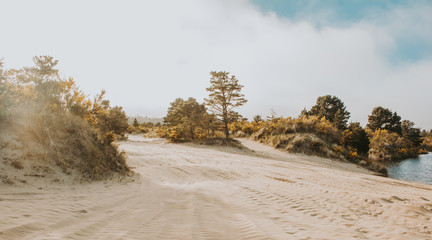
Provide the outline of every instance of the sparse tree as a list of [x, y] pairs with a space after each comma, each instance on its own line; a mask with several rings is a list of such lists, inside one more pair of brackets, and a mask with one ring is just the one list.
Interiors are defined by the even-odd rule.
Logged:
[[300, 114], [299, 117], [300, 118], [307, 117], [308, 116], [308, 112], [306, 108], [303, 108], [303, 109]]
[[233, 109], [243, 106], [247, 101], [244, 97], [244, 94], [241, 93], [242, 85], [240, 85], [238, 80], [233, 74], [230, 78], [229, 72], [220, 71], [222, 72], [216, 72], [211, 72], [210, 87], [205, 89], [209, 92], [209, 99], [205, 98], [206, 103], [209, 108], [223, 123], [225, 136], [229, 139], [229, 133], [228, 124], [235, 118], [239, 116], [237, 112]]
[[7, 89], [6, 86], [6, 79], [5, 72], [3, 68], [3, 61], [4, 60], [0, 59], [0, 120], [2, 116], [5, 115], [6, 106], [5, 99], [6, 101], [4, 94], [5, 94]]
[[279, 117], [278, 118], [277, 114], [273, 108], [270, 109], [270, 113], [267, 117], [266, 115], [266, 118], [268, 121], [273, 121], [278, 119]]
[[347, 128], [347, 122], [351, 114], [347, 111], [343, 102], [336, 96], [327, 95], [318, 97], [315, 105], [307, 112], [302, 111], [302, 115], [310, 116], [316, 116], [320, 118], [325, 117], [329, 121], [335, 125], [338, 129], [343, 130]]
[[389, 109], [378, 106], [373, 109], [372, 113], [368, 117], [368, 121], [367, 128], [372, 129], [370, 130], [384, 129], [394, 133], [401, 134], [402, 133], [401, 122], [401, 118], [395, 111], [394, 113], [390, 110]]
[[256, 115], [253, 117], [253, 121], [256, 123], [263, 122], [263, 120], [261, 116], [262, 115]]
[[139, 124], [136, 118], [134, 118], [133, 125], [136, 129], [139, 125]]
[[24, 68], [27, 79], [35, 84], [35, 88], [39, 102], [48, 103], [48, 106], [53, 110], [60, 110], [65, 106], [62, 106], [65, 91], [62, 80], [59, 75], [58, 71], [59, 70], [55, 68], [58, 63], [58, 60], [54, 60], [54, 58], [50, 56], [38, 56], [33, 58], [33, 62], [35, 63], [35, 67]]

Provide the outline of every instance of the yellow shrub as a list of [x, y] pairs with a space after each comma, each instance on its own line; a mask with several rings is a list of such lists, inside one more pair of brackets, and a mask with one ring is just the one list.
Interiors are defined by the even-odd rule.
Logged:
[[407, 140], [397, 134], [384, 129], [378, 129], [374, 131], [368, 130], [370, 141], [370, 146], [369, 157], [371, 160], [380, 161], [396, 160], [403, 159], [411, 157], [416, 157], [418, 152], [416, 148], [411, 147], [411, 143]]
[[135, 127], [133, 125], [129, 125], [131, 126], [128, 126], [127, 132], [130, 134], [134, 132], [135, 132]]
[[432, 151], [432, 136], [428, 136], [423, 138], [423, 143], [422, 141], [421, 147], [427, 151]]
[[180, 139], [180, 133], [178, 128], [177, 127], [173, 127], [168, 129], [167, 136], [170, 140], [175, 141], [179, 141]]

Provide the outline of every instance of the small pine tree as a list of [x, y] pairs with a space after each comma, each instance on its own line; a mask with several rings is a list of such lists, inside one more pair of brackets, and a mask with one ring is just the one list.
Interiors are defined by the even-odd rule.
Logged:
[[136, 118], [134, 118], [133, 125], [136, 129], [139, 125], [139, 124]]
[[262, 122], [263, 122], [263, 120], [261, 116], [262, 115], [255, 115], [253, 118], [253, 122], [257, 123]]

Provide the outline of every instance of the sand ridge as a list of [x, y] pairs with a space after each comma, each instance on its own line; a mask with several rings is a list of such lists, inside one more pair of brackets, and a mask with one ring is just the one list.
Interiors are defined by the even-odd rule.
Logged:
[[140, 176], [130, 181], [71, 185], [53, 185], [40, 189], [28, 187], [1, 186], [0, 197], [0, 239], [298, 239], [432, 239], [432, 186], [380, 177], [353, 165], [325, 159], [284, 153], [248, 140], [242, 140], [243, 144], [256, 152], [220, 148], [167, 143], [162, 139], [147, 139], [131, 135], [129, 141], [121, 142], [121, 148], [127, 152], [128, 162]]

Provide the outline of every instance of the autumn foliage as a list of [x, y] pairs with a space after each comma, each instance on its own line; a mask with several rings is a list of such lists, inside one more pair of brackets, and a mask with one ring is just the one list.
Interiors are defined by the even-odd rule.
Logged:
[[369, 160], [367, 156], [369, 142], [365, 130], [357, 123], [351, 123], [346, 130], [341, 130], [324, 117], [320, 118], [316, 116], [303, 116], [296, 118], [277, 118], [272, 120], [262, 121], [241, 121], [230, 124], [230, 130], [236, 137], [248, 137], [279, 149], [294, 153], [300, 153], [310, 155], [315, 155], [330, 158], [345, 160], [359, 164], [367, 168], [385, 175], [387, 173], [385, 167], [380, 164]]
[[[231, 107], [222, 101], [226, 96], [218, 90], [210, 89], [217, 92], [218, 104], [211, 102], [210, 106], [221, 111], [214, 115], [208, 113], [205, 105], [197, 102], [194, 98], [184, 99], [177, 99], [172, 103], [164, 120], [165, 124], [157, 130], [159, 136], [166, 138], [174, 142], [193, 141], [199, 142], [231, 136], [236, 137], [248, 137], [279, 149], [283, 149], [289, 152], [313, 155], [350, 161], [386, 175], [387, 171], [382, 162], [394, 161], [416, 156], [420, 153], [432, 148], [432, 134], [421, 136], [420, 129], [414, 127], [414, 123], [407, 120], [401, 121], [401, 117], [387, 108], [375, 107], [368, 119], [367, 128], [363, 128], [358, 122], [348, 122], [350, 114], [341, 100], [335, 96], [327, 95], [318, 98], [316, 104], [309, 110], [304, 109], [298, 118], [289, 118], [276, 117], [274, 113], [265, 121], [260, 115], [256, 115], [252, 121], [248, 121], [235, 112], [231, 111], [232, 107], [240, 106], [246, 102], [242, 94], [236, 95], [240, 100]], [[219, 72], [219, 78], [228, 79], [226, 72]], [[213, 72], [212, 85], [216, 78], [216, 72]], [[240, 91], [242, 86], [238, 86], [235, 91]], [[238, 85], [238, 80], [231, 84]], [[225, 89], [223, 83], [220, 88]], [[206, 100], [208, 105], [210, 100]]]
[[[48, 56], [42, 56], [33, 58], [35, 66], [18, 69], [3, 69], [0, 64], [0, 122], [1, 126], [11, 137], [15, 143], [28, 151], [25, 156], [33, 156], [23, 160], [31, 161], [37, 159], [43, 159], [48, 163], [54, 163], [66, 173], [78, 171], [84, 179], [103, 179], [115, 172], [123, 174], [131, 171], [126, 164], [124, 154], [118, 151], [117, 146], [112, 142], [119, 136], [124, 136], [128, 126], [126, 115], [121, 107], [111, 107], [109, 101], [104, 99], [104, 90], [91, 100], [83, 91], [79, 89], [72, 78], [61, 78], [55, 66], [59, 62]], [[37, 146], [37, 153], [33, 152], [26, 146], [32, 143]]]
[[232, 123], [230, 126], [230, 130], [238, 136], [243, 136], [250, 137], [263, 143], [269, 144], [280, 149], [285, 149], [291, 152], [295, 152], [309, 154], [314, 154], [329, 157], [341, 157], [341, 156], [337, 149], [337, 146], [341, 137], [341, 131], [337, 129], [334, 125], [324, 118], [319, 119], [318, 117], [312, 116], [309, 117], [305, 116], [304, 117], [294, 118], [280, 118], [268, 121], [250, 122], [245, 121]]

